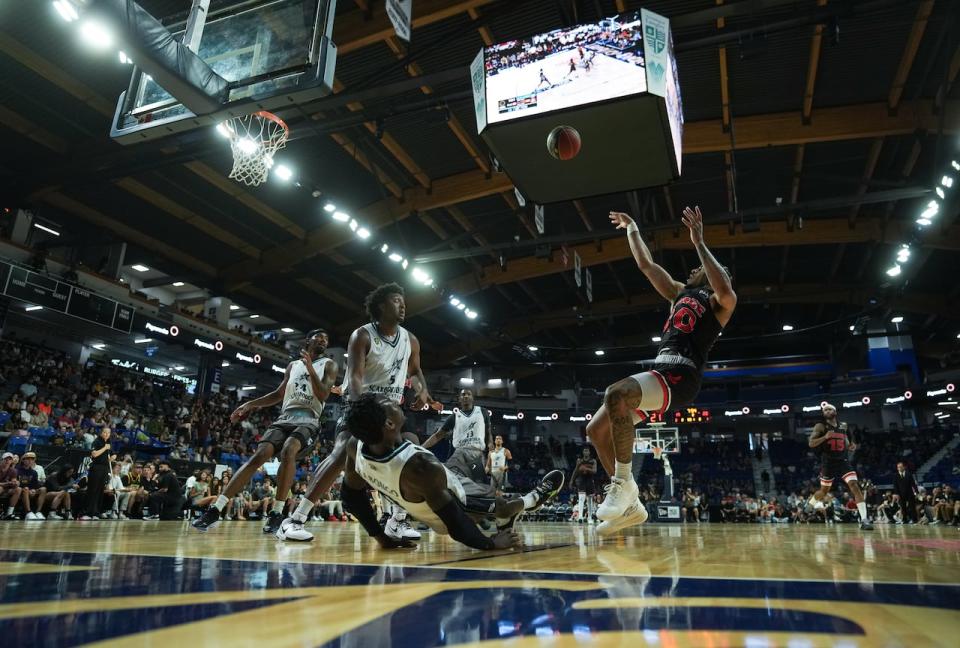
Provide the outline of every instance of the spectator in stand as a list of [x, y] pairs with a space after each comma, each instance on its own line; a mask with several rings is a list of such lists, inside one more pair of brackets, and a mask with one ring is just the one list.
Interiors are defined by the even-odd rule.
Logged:
[[122, 463], [114, 461], [111, 467], [112, 471], [105, 490], [105, 496], [111, 503], [111, 510], [105, 514], [101, 515], [102, 518], [113, 519], [127, 519], [126, 513], [131, 495], [131, 490], [124, 484], [122, 472]]
[[149, 519], [170, 520], [176, 520], [180, 518], [181, 508], [184, 500], [177, 477], [168, 460], [160, 460], [158, 464], [158, 470], [157, 489], [149, 497], [149, 507], [152, 514]]
[[49, 503], [49, 512], [47, 516], [47, 520], [55, 520], [57, 515], [62, 519], [67, 520], [71, 518], [72, 508], [71, 493], [75, 491], [76, 483], [74, 478], [76, 470], [73, 465], [67, 464], [62, 467], [55, 473], [47, 478], [45, 485], [47, 489], [46, 499]]
[[[22, 492], [17, 471], [14, 460], [15, 456], [13, 453], [5, 452], [0, 460], [0, 502], [6, 503], [6, 508], [4, 513], [0, 519], [15, 519], [15, 508], [20, 499]], [[29, 511], [29, 502], [27, 508]]]
[[346, 518], [340, 497], [340, 490], [335, 484], [318, 505], [321, 512], [321, 516], [326, 520], [331, 522], [336, 521], [346, 521]]
[[91, 459], [90, 469], [87, 478], [87, 495], [85, 513], [80, 520], [90, 520], [99, 518], [102, 510], [103, 494], [110, 476], [110, 462], [112, 461], [110, 439], [113, 431], [108, 427], [104, 426], [94, 441], [90, 455]]
[[211, 476], [209, 471], [203, 469], [199, 474], [194, 483], [189, 487], [187, 497], [189, 503], [192, 508], [197, 509], [201, 508], [203, 502], [209, 500], [211, 481], [210, 483]]
[[38, 472], [35, 468], [36, 456], [34, 452], [27, 452], [21, 458], [20, 464], [17, 468], [18, 477], [21, 488], [21, 500], [25, 506], [26, 520], [45, 520], [40, 510], [44, 502], [45, 496], [47, 491], [40, 480]]

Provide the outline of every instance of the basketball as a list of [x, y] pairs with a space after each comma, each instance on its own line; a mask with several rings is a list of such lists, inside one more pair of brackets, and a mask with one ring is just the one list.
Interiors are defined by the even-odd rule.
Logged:
[[572, 127], [563, 125], [555, 128], [550, 132], [547, 138], [547, 149], [551, 156], [556, 159], [565, 161], [572, 159], [577, 156], [581, 148], [581, 138], [579, 132]]

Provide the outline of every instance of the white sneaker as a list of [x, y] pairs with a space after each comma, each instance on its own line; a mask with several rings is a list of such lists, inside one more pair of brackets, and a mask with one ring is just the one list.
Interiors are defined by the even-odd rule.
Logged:
[[46, 519], [44, 515], [40, 512], [37, 512], [33, 515], [35, 515], [35, 519], [40, 520], [44, 520]]
[[305, 529], [303, 523], [288, 517], [281, 522], [280, 526], [275, 533], [276, 538], [282, 541], [311, 542], [314, 538], [314, 535]]
[[597, 526], [597, 534], [601, 536], [606, 536], [626, 527], [645, 523], [648, 518], [648, 513], [642, 502], [636, 500], [620, 517], [613, 519], [604, 521]]
[[387, 536], [395, 540], [407, 539], [408, 540], [417, 540], [421, 539], [421, 534], [416, 530], [411, 527], [405, 518], [399, 520], [395, 517], [391, 517], [386, 523], [384, 531]]
[[87, 515], [84, 515], [80, 517], [77, 519], [84, 521], [88, 521], [93, 520], [93, 518]]
[[32, 512], [28, 512], [25, 516], [24, 520], [27, 520], [32, 521], [37, 519], [36, 514]]
[[611, 520], [621, 517], [638, 499], [639, 489], [636, 483], [632, 478], [628, 480], [612, 477], [611, 482], [604, 488], [606, 495], [604, 500], [597, 509], [595, 513], [596, 517], [602, 521]]

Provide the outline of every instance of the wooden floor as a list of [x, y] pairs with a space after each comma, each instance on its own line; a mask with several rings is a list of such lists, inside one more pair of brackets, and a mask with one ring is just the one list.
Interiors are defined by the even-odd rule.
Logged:
[[873, 532], [860, 532], [856, 526], [646, 525], [615, 539], [599, 540], [591, 527], [562, 524], [523, 524], [527, 550], [495, 553], [475, 552], [427, 531], [417, 550], [383, 551], [352, 523], [316, 523], [317, 540], [307, 545], [284, 544], [262, 535], [256, 523], [226, 523], [203, 535], [179, 522], [47, 522], [0, 522], [0, 637], [21, 646], [59, 646], [98, 643], [128, 647], [150, 646], [353, 646], [365, 648], [448, 645], [598, 646], [960, 646], [960, 532], [950, 527], [880, 526]]

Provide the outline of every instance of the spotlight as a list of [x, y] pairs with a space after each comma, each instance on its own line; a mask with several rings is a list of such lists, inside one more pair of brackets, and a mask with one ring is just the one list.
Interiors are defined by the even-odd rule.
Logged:
[[940, 199], [945, 199], [945, 193], [941, 187], [937, 186], [935, 189], [935, 191], [937, 195]]
[[891, 320], [892, 323], [897, 324], [902, 323], [904, 319], [902, 316], [894, 316]]
[[848, 327], [851, 332], [855, 330], [855, 326], [853, 325], [851, 325]]
[[890, 268], [886, 270], [886, 274], [891, 277], [895, 277], [901, 274], [901, 265], [895, 265]]
[[349, 223], [349, 226], [352, 231], [356, 232], [359, 226], [359, 225], [356, 220], [351, 219]]
[[381, 247], [380, 249], [381, 253], [386, 253], [389, 249], [389, 248], [388, 244], [384, 243]]
[[941, 184], [946, 188], [950, 188], [953, 186], [954, 180], [951, 176], [944, 175], [941, 180]]
[[294, 331], [294, 329], [289, 327], [285, 327], [281, 328], [281, 330], [283, 333], [287, 333], [287, 334], [295, 332]]
[[529, 347], [528, 345], [528, 350], [532, 352], [536, 352], [539, 350], [538, 347], [530, 345]]
[[334, 220], [341, 222], [346, 222], [350, 220], [350, 216], [346, 213], [341, 211], [334, 211], [333, 216]]
[[467, 318], [472, 320], [477, 318], [478, 317], [478, 313], [474, 311], [470, 310], [466, 310], [465, 314]]
[[402, 261], [403, 259], [402, 255], [398, 253], [394, 252], [389, 255], [389, 260], [398, 263]]
[[366, 239], [370, 237], [371, 233], [367, 228], [361, 227], [356, 232], [357, 236], [362, 239]]
[[605, 351], [601, 349], [599, 349], [595, 351], [595, 355], [597, 356], [601, 356], [605, 355]]
[[403, 259], [401, 263], [401, 265], [404, 270], [408, 268], [409, 264], [408, 260], [407, 259]]
[[662, 337], [660, 336], [654, 336], [650, 339], [655, 343], [658, 343], [662, 341]]
[[328, 213], [332, 213], [336, 211], [336, 207], [335, 205], [331, 203], [326, 203], [328, 204], [325, 204], [323, 209]]
[[460, 302], [460, 303], [456, 305], [456, 307], [457, 309], [462, 311], [466, 309], [466, 305], [464, 303]]
[[293, 171], [287, 166], [283, 164], [278, 164], [274, 170], [274, 174], [281, 180], [285, 182], [290, 180], [293, 176]]
[[782, 330], [786, 332], [793, 331], [794, 327], [789, 324], [785, 324], [782, 326]]
[[216, 125], [216, 131], [221, 135], [226, 138], [231, 138], [234, 134], [232, 129], [226, 122], [222, 122]]
[[79, 19], [79, 14], [69, 0], [54, 0], [53, 5], [56, 10], [63, 19], [68, 22], [72, 22]]
[[254, 140], [248, 137], [244, 137], [239, 140], [238, 145], [242, 153], [251, 154], [256, 152], [259, 146]]
[[461, 303], [459, 299], [455, 296], [451, 296], [449, 301], [451, 305], [456, 307], [457, 306]]

